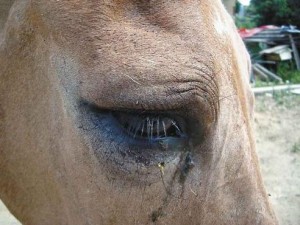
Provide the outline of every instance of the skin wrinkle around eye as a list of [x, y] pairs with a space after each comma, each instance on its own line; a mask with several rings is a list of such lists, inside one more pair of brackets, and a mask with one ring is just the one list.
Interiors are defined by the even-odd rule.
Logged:
[[[195, 119], [199, 117], [193, 108], [193, 101], [202, 101], [200, 109], [209, 107], [207, 104], [209, 95], [213, 96], [216, 91], [217, 93], [217, 85], [213, 77], [210, 79], [202, 79], [198, 77], [190, 80], [184, 79], [182, 80], [176, 79], [172, 81], [169, 78], [159, 85], [153, 84], [149, 87], [148, 85], [149, 91], [157, 90], [157, 87], [161, 87], [160, 92], [154, 94], [158, 94], [157, 103], [156, 101], [148, 102], [147, 110], [145, 107], [139, 108], [141, 106], [135, 104], [137, 101], [133, 100], [134, 105], [132, 106], [128, 105], [124, 107], [124, 103], [120, 108], [117, 104], [115, 104], [106, 108], [102, 108], [101, 103], [94, 105], [100, 109], [113, 110], [133, 110], [145, 109], [146, 111], [150, 109], [155, 111], [164, 109], [159, 106], [162, 101], [161, 97], [163, 92], [165, 98], [162, 100], [165, 100], [170, 110], [171, 111], [175, 109], [174, 107], [184, 107], [185, 112], [193, 111], [196, 113], [194, 113], [185, 116], [189, 117], [191, 123], [193, 123], [193, 117]], [[110, 158], [118, 164], [120, 159], [118, 155], [123, 152], [118, 150], [114, 154], [110, 153], [109, 154], [106, 159]], [[188, 91], [184, 94], [178, 93], [179, 88], [181, 83], [185, 88], [191, 87], [193, 91]], [[146, 87], [135, 84], [132, 84], [136, 87], [143, 88], [129, 93], [129, 96], [136, 96], [130, 94], [143, 93], [141, 94], [146, 95], [141, 91]], [[118, 140], [122, 143], [123, 142], [125, 143], [129, 140], [122, 135], [122, 140]], [[131, 159], [129, 159], [128, 164], [129, 168], [125, 169], [131, 170], [129, 165], [133, 165], [132, 162], [130, 164]], [[115, 144], [116, 149], [120, 149], [121, 144]], [[95, 143], [94, 145], [94, 149], [97, 149], [99, 144]], [[97, 131], [95, 128], [92, 132], [97, 136]], [[212, 86], [205, 91], [205, 86]], [[212, 112], [216, 109], [210, 106]], [[207, 109], [201, 112], [210, 112]], [[165, 83], [170, 85], [166, 87]], [[87, 102], [92, 103], [91, 101], [87, 100]], [[175, 101], [176, 105], [172, 105]], [[201, 125], [203, 121], [199, 121]], [[101, 126], [98, 126], [99, 130], [101, 128]], [[113, 91], [108, 93], [113, 94]], [[197, 135], [198, 139], [201, 136]], [[215, 97], [211, 97], [212, 100]], [[203, 126], [206, 127], [205, 123]], [[132, 149], [130, 146], [129, 150]], [[123, 99], [128, 99], [128, 97]], [[101, 137], [96, 139], [101, 139]], [[210, 75], [213, 76], [214, 74]]]
[[[203, 79], [199, 76], [190, 80], [186, 79], [177, 79], [172, 81], [168, 79], [159, 85], [155, 84], [147, 87], [154, 96], [158, 96], [157, 101], [147, 102], [148, 105], [135, 104], [138, 101], [135, 94], [140, 93], [145, 97], [145, 87], [140, 85], [132, 84], [136, 87], [143, 88], [141, 89], [135, 90], [123, 99], [133, 98], [133, 105], [119, 105], [115, 104], [102, 109], [101, 104], [95, 104], [96, 107], [100, 109], [125, 111], [129, 110], [133, 112], [137, 110], [142, 110], [159, 113], [167, 109], [171, 112], [180, 108], [184, 116], [190, 119], [189, 123], [194, 123], [193, 126], [200, 128], [199, 133], [193, 134], [193, 139], [202, 139], [202, 131], [207, 128], [207, 124], [215, 121], [217, 117], [218, 101], [215, 101], [216, 96], [218, 96], [218, 86], [214, 78], [213, 73], [209, 76], [212, 78]], [[109, 158], [114, 159], [117, 163], [119, 160], [119, 156], [115, 155], [116, 154], [109, 154]], [[199, 103], [198, 105], [199, 109], [194, 109], [195, 101]], [[123, 135], [123, 140], [120, 142], [127, 142], [128, 140]], [[200, 142], [197, 141], [193, 143], [197, 146]], [[120, 144], [117, 144], [117, 149], [120, 148]], [[153, 91], [160, 87], [156, 93]], [[207, 119], [207, 117], [214, 117], [211, 119]], [[164, 98], [160, 98], [163, 94]], [[196, 122], [200, 126], [195, 125]], [[167, 87], [165, 83], [169, 84]], [[91, 101], [87, 100], [90, 104]], [[109, 93], [113, 95], [113, 92]]]
[[[191, 99], [195, 96], [201, 99], [199, 100], [201, 101], [208, 102], [212, 116], [214, 122], [217, 118], [217, 116], [219, 108], [219, 102], [218, 93], [216, 93], [213, 88], [212, 90], [206, 87], [210, 87], [209, 84], [205, 87], [206, 86], [203, 87], [202, 83], [194, 82], [189, 82], [191, 83], [187, 86], [181, 87], [176, 87], [174, 90], [170, 91], [169, 95], [178, 95], [182, 97], [182, 98]], [[186, 95], [190, 97], [185, 97], [182, 95]]]
[[[187, 80], [172, 82], [167, 82], [168, 84], [146, 86], [146, 85], [129, 88], [128, 93], [120, 92], [116, 93], [110, 92], [110, 99], [114, 100], [111, 104], [101, 105], [102, 98], [97, 99], [91, 98], [86, 100], [102, 109], [125, 110], [143, 110], [148, 111], [175, 110], [191, 104], [196, 101], [200, 101], [201, 105], [203, 106], [207, 104], [210, 109], [210, 112], [216, 121], [218, 111], [219, 95], [217, 86], [214, 84], [213, 79], [209, 82], [203, 78], [198, 80]], [[131, 99], [130, 103], [125, 100]], [[154, 98], [156, 100], [147, 101]], [[201, 99], [197, 99], [198, 96]]]
[[217, 118], [219, 107], [219, 88], [218, 84], [216, 80], [216, 73], [212, 70], [208, 64], [204, 63], [202, 67], [195, 65], [188, 65], [188, 67], [194, 69], [197, 76], [197, 78], [193, 78], [184, 80], [180, 80], [176, 81], [176, 85], [174, 85], [175, 88], [168, 91], [168, 95], [177, 94], [184, 94], [182, 93], [188, 94], [192, 96], [197, 96], [208, 102], [211, 108], [213, 114], [214, 120]]
[[[97, 89], [97, 79], [90, 85], [90, 91], [86, 88], [82, 87], [83, 98], [103, 109], [120, 109], [157, 110], [170, 110], [180, 108], [193, 102], [197, 101], [196, 96], [202, 97], [202, 104], [208, 103], [211, 109], [211, 113], [216, 117], [218, 112], [219, 92], [218, 83], [216, 77], [217, 75], [213, 69], [213, 61], [208, 57], [204, 57], [209, 60], [193, 58], [186, 62], [182, 62], [179, 55], [178, 58], [174, 57], [171, 58], [171, 64], [165, 64], [158, 74], [156, 68], [147, 68], [148, 62], [142, 67], [135, 67], [139, 62], [130, 61], [125, 65], [131, 65], [125, 69], [118, 67], [113, 70], [106, 72], [101, 82], [106, 84], [101, 90]], [[181, 92], [185, 92], [185, 97], [181, 96]], [[119, 72], [123, 76], [118, 76]], [[155, 66], [159, 67], [160, 63]], [[109, 89], [106, 87], [112, 87]]]

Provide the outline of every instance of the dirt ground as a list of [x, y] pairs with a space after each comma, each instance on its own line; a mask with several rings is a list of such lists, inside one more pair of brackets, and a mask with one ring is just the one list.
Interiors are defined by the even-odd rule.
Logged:
[[[260, 96], [256, 98], [255, 132], [257, 143], [257, 150], [260, 160], [262, 174], [268, 194], [277, 216], [281, 225], [300, 225], [300, 96], [276, 94], [274, 95]], [[9, 213], [0, 200], [0, 225], [20, 225]]]
[[256, 97], [255, 131], [257, 146], [257, 150], [260, 161], [262, 174], [267, 191], [270, 195], [271, 202], [281, 225], [300, 225], [300, 95], [285, 95], [281, 94]]

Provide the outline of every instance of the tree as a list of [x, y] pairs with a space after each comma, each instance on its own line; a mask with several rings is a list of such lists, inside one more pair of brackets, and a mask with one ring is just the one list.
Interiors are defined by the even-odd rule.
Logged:
[[299, 27], [300, 23], [300, 0], [252, 0], [251, 5], [249, 9], [249, 13], [255, 16], [256, 21], [257, 25], [264, 25], [268, 24], [277, 25], [295, 25]]

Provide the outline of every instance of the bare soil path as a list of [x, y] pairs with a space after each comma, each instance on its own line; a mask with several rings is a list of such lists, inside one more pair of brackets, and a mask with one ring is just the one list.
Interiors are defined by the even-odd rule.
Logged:
[[271, 202], [281, 225], [300, 225], [300, 95], [287, 95], [277, 94], [272, 96], [260, 96], [256, 98], [255, 131], [257, 146], [257, 150], [260, 161], [262, 174], [267, 191], [270, 195]]

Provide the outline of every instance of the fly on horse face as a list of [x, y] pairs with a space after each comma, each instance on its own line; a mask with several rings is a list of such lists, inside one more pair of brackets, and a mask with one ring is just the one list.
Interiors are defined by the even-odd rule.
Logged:
[[252, 132], [253, 97], [247, 81], [250, 64], [247, 53], [232, 21], [220, 0], [87, 0], [1, 0], [0, 24], [0, 197], [14, 215], [25, 225], [170, 224], [174, 225], [195, 224], [213, 225], [218, 224], [277, 224], [262, 182]]

